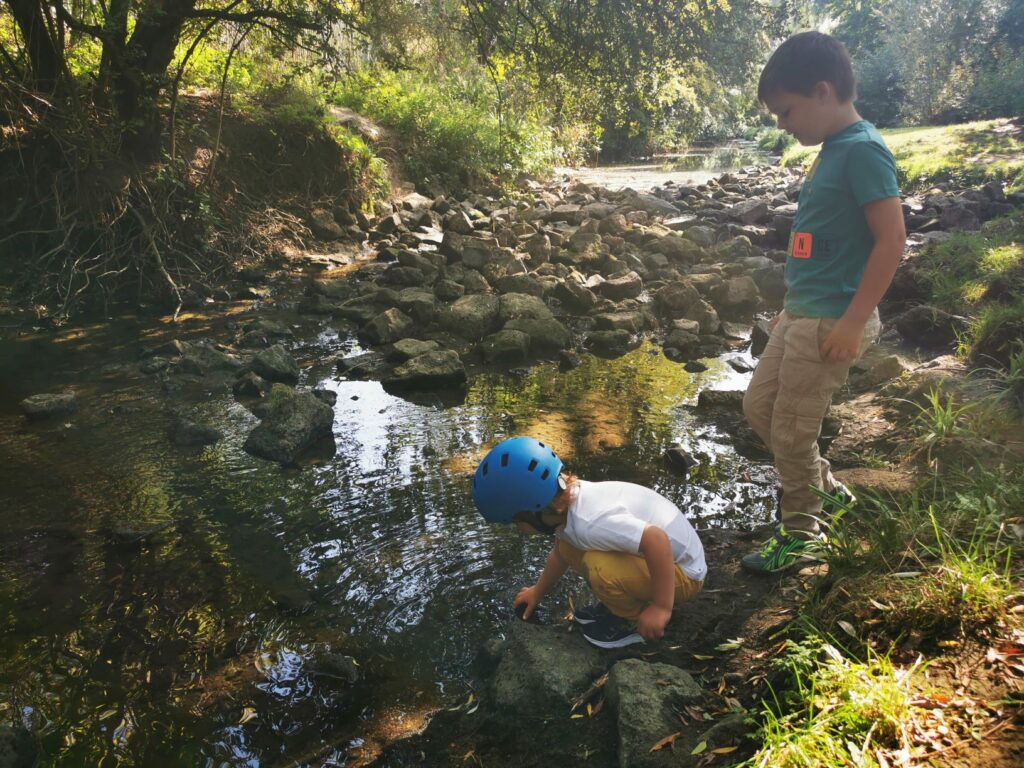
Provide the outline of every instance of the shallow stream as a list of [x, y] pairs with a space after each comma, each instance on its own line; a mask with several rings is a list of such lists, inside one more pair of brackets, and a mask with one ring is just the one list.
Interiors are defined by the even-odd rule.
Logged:
[[[591, 357], [569, 372], [547, 362], [526, 370], [474, 375], [464, 396], [416, 404], [386, 393], [379, 383], [341, 380], [327, 360], [361, 351], [354, 341], [315, 321], [293, 317], [298, 335], [292, 351], [307, 364], [302, 385], [319, 384], [337, 392], [334, 455], [316, 455], [296, 469], [248, 456], [240, 446], [257, 419], [227, 391], [196, 383], [170, 392], [137, 370], [140, 351], [183, 333], [217, 338], [219, 324], [187, 319], [183, 326], [132, 320], [56, 332], [31, 332], [0, 343], [6, 373], [0, 403], [0, 481], [5, 501], [0, 536], [0, 594], [3, 662], [0, 710], [41, 736], [43, 765], [166, 764], [235, 765], [341, 764], [371, 755], [377, 742], [422, 726], [425, 712], [452, 698], [466, 697], [469, 664], [481, 644], [503, 632], [513, 594], [538, 572], [547, 544], [483, 522], [471, 504], [469, 474], [484, 451], [501, 437], [529, 433], [549, 439], [572, 469], [588, 479], [617, 478], [649, 483], [677, 501], [699, 528], [749, 526], [767, 519], [771, 490], [763, 470], [737, 457], [727, 436], [690, 409], [700, 388], [738, 389], [745, 379], [722, 360], [707, 360], [709, 371], [692, 375], [648, 345], [613, 361]], [[55, 423], [27, 423], [16, 407], [22, 396], [69, 387], [78, 393], [80, 413]], [[178, 448], [169, 437], [172, 410], [222, 428], [226, 438], [207, 448]], [[701, 457], [701, 465], [686, 482], [665, 468], [663, 453], [677, 441]], [[569, 579], [544, 605], [547, 612], [565, 612], [566, 596], [582, 586]], [[353, 683], [329, 661], [344, 654], [356, 659], [359, 680]]]
[[[335, 391], [334, 451], [318, 452], [294, 469], [252, 457], [240, 447], [258, 419], [221, 383], [141, 374], [140, 355], [174, 338], [230, 340], [229, 326], [254, 309], [245, 303], [171, 323], [169, 318], [129, 318], [57, 329], [7, 328], [0, 335], [0, 723], [17, 723], [35, 736], [40, 766], [221, 766], [356, 765], [371, 758], [383, 742], [422, 728], [430, 711], [468, 698], [472, 660], [483, 643], [501, 635], [510, 617], [510, 599], [542, 566], [549, 543], [484, 523], [471, 505], [470, 473], [487, 448], [506, 436], [531, 433], [551, 443], [574, 472], [587, 479], [623, 479], [649, 484], [669, 496], [701, 527], [753, 527], [771, 516], [772, 484], [767, 468], [738, 457], [732, 438], [692, 408], [701, 389], [743, 389], [748, 378], [728, 365], [729, 357], [751, 358], [739, 350], [706, 362], [708, 371], [691, 375], [649, 343], [614, 361], [586, 356], [579, 367], [565, 372], [552, 362], [504, 372], [476, 372], [462, 394], [399, 399], [376, 382], [343, 380], [333, 359], [362, 352], [356, 340], [328, 322], [276, 311], [258, 314], [290, 324], [296, 337], [286, 345], [303, 367], [301, 384]], [[24, 396], [70, 388], [79, 396], [80, 412], [55, 422], [27, 422], [17, 406]], [[206, 448], [179, 448], [170, 437], [175, 412], [220, 428], [225, 439]], [[541, 616], [562, 616], [571, 596], [583, 597], [582, 582], [569, 578], [542, 606]], [[667, 468], [663, 456], [676, 443], [701, 460], [687, 481]]]

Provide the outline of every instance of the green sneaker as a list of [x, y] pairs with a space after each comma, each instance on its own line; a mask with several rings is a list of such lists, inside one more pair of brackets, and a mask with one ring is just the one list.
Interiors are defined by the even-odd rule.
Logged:
[[779, 529], [763, 546], [759, 551], [748, 554], [741, 559], [741, 566], [747, 570], [758, 573], [772, 573], [784, 570], [801, 561], [813, 559], [818, 547], [817, 541], [810, 541], [796, 538], [786, 533], [784, 529]]
[[856, 504], [857, 498], [849, 488], [842, 483], [837, 481], [833, 490], [831, 493], [821, 492], [821, 496], [823, 501], [822, 507], [823, 517], [827, 518], [831, 518], [835, 517], [842, 512], [847, 512]]

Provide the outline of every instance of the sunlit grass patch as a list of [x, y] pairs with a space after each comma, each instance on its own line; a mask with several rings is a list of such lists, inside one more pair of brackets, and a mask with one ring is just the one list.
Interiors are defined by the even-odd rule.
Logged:
[[[787, 661], [796, 683], [783, 706], [766, 708], [761, 730], [762, 747], [745, 765], [761, 768], [805, 768], [846, 765], [880, 766], [878, 755], [910, 750], [907, 724], [911, 719], [918, 688], [918, 664], [902, 667], [893, 664], [887, 657], [870, 654], [865, 662], [848, 659], [833, 645], [813, 636], [791, 649]], [[778, 711], [795, 702], [796, 708], [786, 713]]]
[[[1011, 131], [997, 132], [993, 130], [1005, 124], [1005, 120], [990, 120], [947, 126], [883, 129], [881, 133], [895, 158], [902, 186], [911, 191], [928, 188], [940, 182], [951, 182], [968, 185], [999, 179], [1005, 180], [1011, 190], [1024, 188], [1024, 137]], [[782, 165], [808, 165], [818, 151], [817, 147], [792, 146], [783, 154]]]

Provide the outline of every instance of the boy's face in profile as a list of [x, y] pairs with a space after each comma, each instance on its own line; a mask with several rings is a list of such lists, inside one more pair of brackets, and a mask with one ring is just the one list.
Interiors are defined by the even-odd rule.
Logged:
[[819, 82], [809, 96], [778, 89], [765, 100], [766, 106], [776, 116], [779, 128], [792, 135], [801, 145], [810, 146], [822, 143], [827, 135], [827, 129], [834, 121], [834, 116], [839, 106], [834, 94], [834, 89], [829, 82]]

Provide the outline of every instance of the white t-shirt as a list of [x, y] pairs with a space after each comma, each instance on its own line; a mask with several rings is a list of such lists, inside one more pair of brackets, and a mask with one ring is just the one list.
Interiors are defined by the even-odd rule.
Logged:
[[558, 535], [580, 550], [617, 551], [638, 554], [641, 537], [648, 524], [663, 529], [669, 539], [675, 561], [686, 575], [701, 582], [706, 576], [707, 572], [703, 548], [695, 530], [676, 505], [654, 490], [633, 483], [614, 481], [594, 482], [579, 480], [577, 493], [569, 505], [566, 525]]

